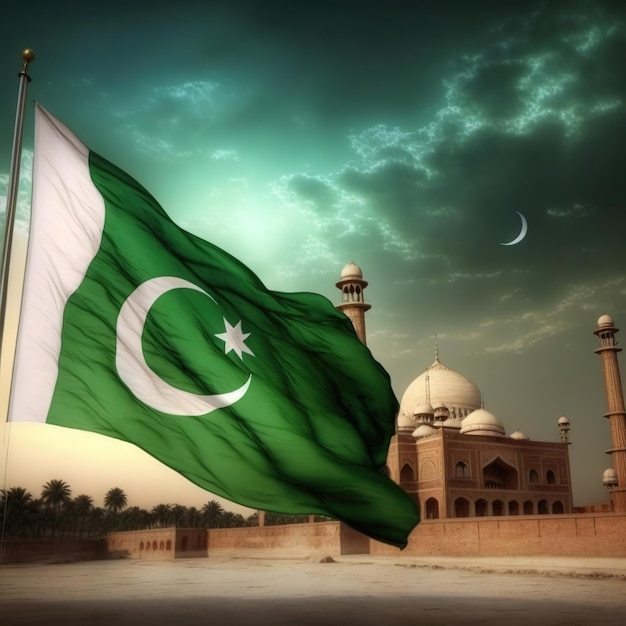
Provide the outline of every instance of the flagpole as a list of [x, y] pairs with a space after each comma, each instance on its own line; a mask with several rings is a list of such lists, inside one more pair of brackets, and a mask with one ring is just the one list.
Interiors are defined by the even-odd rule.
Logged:
[[18, 74], [19, 80], [19, 86], [13, 143], [10, 170], [7, 191], [5, 226], [1, 268], [0, 297], [0, 354], [1, 356], [4, 335], [8, 292], [10, 261], [17, 200], [21, 159], [24, 114], [28, 82], [32, 81], [28, 73], [29, 65], [35, 58], [35, 53], [30, 49], [25, 49], [22, 53], [23, 67]]

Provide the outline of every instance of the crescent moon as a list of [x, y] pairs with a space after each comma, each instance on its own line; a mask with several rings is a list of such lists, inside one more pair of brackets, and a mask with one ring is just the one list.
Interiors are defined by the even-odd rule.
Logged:
[[142, 347], [142, 335], [149, 310], [160, 296], [174, 289], [191, 289], [206, 295], [213, 303], [217, 304], [214, 298], [195, 284], [177, 277], [162, 276], [148, 280], [135, 289], [121, 307], [116, 324], [116, 365], [119, 376], [136, 398], [145, 404], [163, 413], [180, 416], [198, 416], [207, 414], [217, 409], [228, 407], [243, 397], [248, 389], [252, 376], [239, 388], [229, 392], [215, 395], [199, 395], [176, 388], [162, 379], [150, 368], [145, 360]]
[[509, 246], [514, 245], [522, 241], [525, 237], [527, 233], [527, 222], [523, 214], [517, 211], [516, 212], [520, 218], [522, 223], [521, 230], [519, 234], [516, 238], [509, 242], [505, 243], [501, 243], [500, 245]]

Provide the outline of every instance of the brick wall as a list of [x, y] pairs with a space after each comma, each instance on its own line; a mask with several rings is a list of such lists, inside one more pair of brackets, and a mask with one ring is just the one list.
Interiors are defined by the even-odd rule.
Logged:
[[380, 555], [437, 556], [560, 556], [583, 557], [626, 557], [626, 514], [592, 514], [593, 515], [525, 516], [517, 518], [510, 517], [433, 520], [424, 521], [411, 533], [408, 546], [400, 553], [397, 549], [375, 541], [370, 542], [371, 554]]
[[[256, 556], [266, 555], [272, 556], [299, 557], [313, 555], [337, 555], [341, 553], [341, 539], [342, 535], [341, 526], [338, 522], [324, 522], [269, 526], [209, 530], [209, 557], [213, 555], [232, 554]], [[357, 540], [349, 532], [345, 540], [352, 548], [357, 541], [364, 542], [361, 535]]]

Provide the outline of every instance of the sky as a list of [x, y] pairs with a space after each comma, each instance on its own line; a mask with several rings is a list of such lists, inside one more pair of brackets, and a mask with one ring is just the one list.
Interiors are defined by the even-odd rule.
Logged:
[[[595, 325], [603, 312], [626, 326], [626, 269], [623, 255], [626, 143], [626, 4], [619, 2], [408, 1], [323, 3], [251, 0], [151, 2], [149, 11], [137, 1], [99, 5], [32, 1], [26, 18], [18, 5], [4, 9], [0, 41], [0, 195], [6, 195], [21, 49], [31, 46], [38, 56], [31, 67], [18, 214], [17, 249], [24, 247], [30, 192], [33, 99], [65, 122], [95, 151], [140, 180], [179, 225], [227, 250], [252, 268], [271, 290], [319, 292], [338, 304], [337, 280], [344, 265], [354, 260], [368, 282], [367, 345], [389, 373], [397, 396], [434, 361], [435, 333], [441, 361], [479, 385], [486, 408], [501, 419], [508, 433], [521, 429], [534, 440], [559, 441], [557, 419], [566, 414], [572, 425], [570, 455], [575, 505], [606, 501], [601, 472], [611, 465], [609, 433]], [[212, 497], [126, 444], [48, 426], [14, 424], [4, 437], [6, 486], [23, 485], [36, 492], [50, 478], [67, 479], [75, 494], [87, 492], [99, 501], [110, 486], [124, 487], [131, 503], [146, 507], [164, 501], [199, 506]], [[519, 244], [504, 246], [521, 232], [519, 212], [527, 219], [528, 233]]]

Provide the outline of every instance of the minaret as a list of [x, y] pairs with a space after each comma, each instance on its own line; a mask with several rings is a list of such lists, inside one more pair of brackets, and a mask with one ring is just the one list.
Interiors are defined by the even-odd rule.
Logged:
[[619, 368], [617, 354], [622, 349], [617, 347], [615, 335], [619, 330], [615, 327], [613, 318], [606, 314], [599, 317], [597, 329], [593, 332], [600, 338], [600, 347], [594, 351], [601, 355], [607, 399], [608, 411], [605, 415], [610, 421], [612, 448], [606, 452], [612, 455], [613, 463], [617, 484], [612, 486], [610, 491], [614, 512], [626, 512], [626, 413]]
[[335, 284], [341, 290], [342, 294], [341, 304], [336, 307], [343, 312], [351, 321], [355, 329], [357, 335], [363, 344], [366, 344], [365, 319], [365, 312], [371, 308], [370, 304], [365, 303], [363, 293], [368, 284], [363, 278], [362, 271], [355, 263], [351, 262], [342, 269], [340, 281]]

